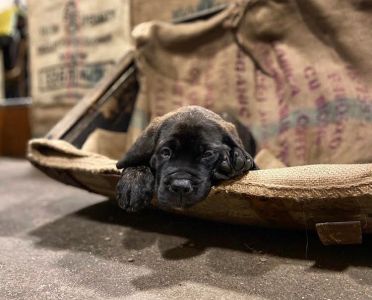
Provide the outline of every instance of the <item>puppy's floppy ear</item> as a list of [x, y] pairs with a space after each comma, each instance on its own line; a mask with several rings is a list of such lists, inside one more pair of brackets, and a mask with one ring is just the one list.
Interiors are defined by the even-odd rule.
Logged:
[[156, 145], [157, 138], [161, 123], [159, 119], [154, 119], [150, 124], [138, 138], [135, 142], [130, 148], [123, 158], [117, 162], [116, 167], [119, 169], [130, 167], [141, 166], [149, 166], [150, 160], [154, 152]]
[[[240, 122], [240, 121], [234, 114], [225, 112], [220, 115], [225, 122], [224, 125], [228, 127], [227, 130], [231, 136], [231, 138], [237, 141], [241, 142], [241, 144], [247, 153], [248, 152], [251, 156], [255, 156], [256, 152], [256, 144], [253, 136], [250, 130], [244, 125]], [[233, 126], [231, 128], [231, 125], [235, 125]]]
[[216, 179], [229, 179], [241, 175], [245, 172], [250, 170], [254, 170], [258, 169], [254, 162], [253, 157], [246, 151], [234, 125], [228, 122], [223, 122], [221, 127], [222, 131], [223, 142], [231, 150], [227, 153], [225, 153], [223, 158], [222, 158], [220, 166], [215, 175]]
[[[257, 169], [255, 168], [257, 168], [254, 162], [254, 160], [251, 154], [246, 151], [242, 141], [239, 136], [235, 127], [231, 124], [230, 128], [225, 132], [224, 137], [224, 143], [226, 143], [229, 147], [233, 149], [235, 148], [235, 151], [233, 159], [235, 163], [235, 168], [238, 169], [242, 164], [246, 165], [241, 167], [247, 170]], [[242, 161], [239, 160], [244, 160]]]

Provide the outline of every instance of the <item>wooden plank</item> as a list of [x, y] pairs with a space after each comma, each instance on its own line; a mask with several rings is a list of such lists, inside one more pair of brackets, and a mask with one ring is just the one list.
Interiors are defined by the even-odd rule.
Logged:
[[129, 67], [133, 65], [133, 51], [128, 51], [120, 61], [115, 69], [111, 75], [101, 81], [95, 89], [81, 100], [78, 104], [74, 106], [70, 112], [47, 133], [46, 138], [51, 139], [64, 139], [64, 137], [79, 121], [91, 108], [96, 102], [100, 101], [101, 97], [108, 91], [123, 74]]
[[[82, 146], [88, 136], [97, 128], [113, 131], [127, 132], [131, 115], [133, 111], [138, 90], [138, 84], [136, 79], [134, 66], [130, 66], [117, 80], [88, 110], [69, 131], [64, 134], [63, 139], [69, 142], [79, 148]], [[109, 102], [114, 102], [115, 110], [111, 111], [111, 115], [108, 117], [102, 113], [102, 107]]]
[[324, 245], [335, 245], [362, 244], [362, 236], [361, 221], [346, 221], [344, 222], [333, 222], [317, 223], [316, 228], [318, 235], [321, 241]]

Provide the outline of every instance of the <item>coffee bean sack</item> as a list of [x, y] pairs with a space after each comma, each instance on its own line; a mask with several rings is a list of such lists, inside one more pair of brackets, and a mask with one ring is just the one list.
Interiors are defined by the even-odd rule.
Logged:
[[239, 117], [240, 121], [251, 129], [261, 149], [268, 149], [285, 164], [289, 166], [322, 163], [360, 163], [372, 161], [372, 138], [367, 138], [372, 129], [372, 99], [369, 84], [372, 79], [372, 38], [368, 29], [372, 24], [371, 10], [364, 10], [359, 2], [343, 0], [322, 1], [318, 0], [300, 1], [250, 1], [231, 7], [208, 21], [174, 25], [157, 21], [141, 24], [132, 31], [137, 43], [136, 63], [139, 69], [139, 81], [141, 86], [136, 109], [138, 115], [145, 114], [151, 119], [185, 105], [200, 105], [217, 112], [229, 112]]

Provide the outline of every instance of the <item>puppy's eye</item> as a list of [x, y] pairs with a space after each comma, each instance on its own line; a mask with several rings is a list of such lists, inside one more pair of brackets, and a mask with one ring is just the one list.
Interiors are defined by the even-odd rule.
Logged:
[[214, 151], [210, 150], [205, 151], [202, 155], [202, 158], [210, 158], [214, 155]]
[[172, 154], [172, 150], [170, 148], [166, 147], [165, 147], [161, 149], [160, 154], [163, 158], [170, 158]]

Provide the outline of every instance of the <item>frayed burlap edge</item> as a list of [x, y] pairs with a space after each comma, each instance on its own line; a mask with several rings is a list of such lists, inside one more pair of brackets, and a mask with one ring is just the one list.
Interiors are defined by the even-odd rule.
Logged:
[[[297, 200], [306, 199], [329, 199], [366, 196], [372, 196], [372, 164], [353, 164], [351, 165], [313, 165], [273, 169], [253, 171], [238, 179], [224, 183], [213, 189], [216, 191], [225, 192], [231, 195], [239, 195], [272, 198], [289, 198]], [[39, 166], [61, 170], [83, 172], [90, 174], [111, 174], [117, 176], [121, 172], [115, 168], [116, 161], [100, 155], [79, 150], [67, 142], [60, 140], [34, 139], [29, 142], [28, 159], [33, 163]]]
[[61, 170], [81, 171], [93, 174], [109, 173], [114, 174], [120, 174], [120, 171], [115, 168], [116, 161], [101, 155], [80, 150], [76, 148], [67, 142], [62, 140], [51, 140], [40, 138], [42, 139], [34, 139], [29, 142], [27, 156], [28, 160], [35, 164], [43, 167], [54, 168]]

